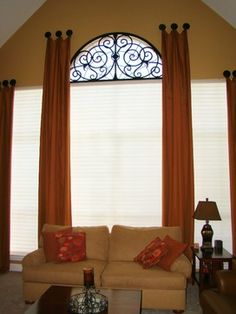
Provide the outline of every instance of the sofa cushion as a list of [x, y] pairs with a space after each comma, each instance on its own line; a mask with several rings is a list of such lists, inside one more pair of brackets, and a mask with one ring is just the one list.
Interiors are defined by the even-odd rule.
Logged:
[[186, 256], [187, 255], [181, 254], [172, 264], [170, 268], [171, 273], [172, 272], [176, 272], [181, 273], [187, 278], [191, 278], [192, 270], [192, 265], [190, 261]]
[[132, 262], [117, 262], [113, 261], [108, 263], [103, 273], [102, 278], [102, 286], [106, 287], [121, 288], [149, 289], [159, 289], [172, 290], [185, 289], [186, 285], [186, 278], [182, 274], [178, 273], [173, 273], [165, 271], [161, 268], [157, 266], [148, 269], [144, 269], [140, 264]]
[[77, 262], [57, 263], [51, 262], [42, 264], [37, 266], [28, 266], [23, 272], [23, 280], [29, 282], [42, 283], [46, 283], [58, 285], [84, 285], [83, 268], [94, 267], [94, 278], [96, 287], [101, 285], [101, 275], [105, 267], [106, 263], [107, 262], [95, 260], [86, 260]]
[[117, 225], [114, 225], [111, 231], [110, 241], [109, 258], [110, 261], [133, 261], [133, 258], [139, 254], [148, 243], [157, 237], [159, 237], [162, 239], [168, 234], [173, 238], [181, 242], [181, 231], [180, 227], [133, 227]]
[[188, 246], [188, 244], [177, 241], [169, 236], [167, 235], [164, 239], [163, 241], [165, 242], [168, 248], [167, 254], [166, 254], [162, 257], [158, 263], [158, 266], [162, 267], [164, 269], [169, 271], [171, 268], [171, 266], [176, 259], [185, 251]]
[[67, 233], [60, 237], [57, 241], [59, 245], [57, 257], [57, 261], [60, 262], [69, 262], [67, 261], [75, 262], [80, 261], [86, 259], [86, 236], [85, 232], [75, 232], [73, 233]]
[[86, 255], [88, 259], [93, 259], [102, 260], [106, 261], [108, 259], [109, 237], [109, 230], [107, 226], [95, 226], [89, 227], [91, 226], [85, 227], [73, 227], [73, 231], [82, 231], [86, 233]]
[[64, 235], [66, 233], [71, 232], [71, 228], [67, 228], [57, 231], [44, 231], [42, 232], [43, 242], [44, 251], [45, 257], [47, 262], [55, 261], [57, 260], [58, 250], [59, 248], [58, 239]]
[[[109, 236], [109, 230], [107, 226], [87, 226], [83, 227], [77, 226], [79, 227], [74, 227], [72, 228], [72, 232], [78, 232], [78, 231], [87, 233], [86, 234], [86, 255], [88, 259], [103, 260], [103, 261], [107, 260], [108, 256]], [[68, 226], [63, 226], [47, 224], [44, 224], [43, 229], [43, 231], [56, 231], [68, 228]], [[42, 239], [40, 241], [40, 245], [38, 246], [42, 247], [43, 245]]]

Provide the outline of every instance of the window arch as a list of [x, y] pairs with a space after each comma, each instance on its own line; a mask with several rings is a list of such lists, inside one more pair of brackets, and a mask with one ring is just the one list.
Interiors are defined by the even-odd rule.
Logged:
[[75, 53], [71, 61], [70, 74], [70, 82], [74, 83], [90, 81], [129, 80], [154, 79], [162, 79], [162, 62], [160, 53], [153, 45], [139, 36], [128, 33], [115, 32], [104, 34], [93, 39], [87, 43]]

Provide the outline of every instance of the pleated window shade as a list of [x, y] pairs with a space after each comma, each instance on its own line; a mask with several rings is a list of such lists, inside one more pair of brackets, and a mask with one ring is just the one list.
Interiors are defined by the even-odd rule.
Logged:
[[14, 100], [13, 132], [12, 155], [12, 169], [11, 192], [11, 220], [10, 249], [11, 255], [24, 255], [28, 252], [37, 248], [37, 244], [38, 198], [38, 175], [40, 128], [41, 110], [42, 88], [16, 88]]
[[161, 110], [161, 82], [152, 82], [130, 82], [126, 83], [119, 83], [82, 84], [72, 87], [71, 127], [72, 193], [73, 220], [74, 224], [90, 225], [105, 224], [110, 227], [114, 224], [139, 225], [160, 225], [161, 221]]
[[[229, 182], [228, 155], [227, 122], [227, 111], [226, 88], [225, 80], [216, 80], [214, 81], [196, 81], [192, 83], [192, 101], [193, 123], [194, 154], [195, 184], [195, 199], [196, 207], [199, 200], [209, 199], [216, 202], [222, 221], [209, 221], [214, 231], [213, 241], [217, 239], [223, 239], [224, 247], [232, 252], [231, 217], [230, 207]], [[201, 231], [204, 221], [195, 220], [195, 241], [201, 244], [202, 240]]]

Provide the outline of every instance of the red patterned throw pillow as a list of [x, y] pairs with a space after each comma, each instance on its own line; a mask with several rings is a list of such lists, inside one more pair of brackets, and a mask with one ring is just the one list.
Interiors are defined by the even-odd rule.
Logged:
[[133, 260], [139, 263], [144, 267], [142, 268], [149, 268], [157, 264], [164, 255], [167, 254], [167, 245], [158, 237], [157, 237], [148, 244]]
[[168, 271], [170, 271], [171, 266], [174, 261], [185, 251], [188, 246], [188, 244], [183, 243], [171, 238], [171, 237], [167, 235], [163, 240], [167, 246], [168, 247], [168, 251], [166, 255], [162, 257], [158, 263], [158, 267], [159, 266]]
[[43, 241], [44, 255], [45, 253], [46, 262], [54, 262], [57, 260], [57, 256], [59, 247], [58, 242], [57, 240], [62, 236], [67, 233], [70, 233], [72, 229], [71, 227], [56, 231], [43, 231], [42, 233]]
[[157, 264], [166, 253], [167, 255], [168, 250], [167, 246], [162, 240], [161, 243], [151, 251], [146, 254], [145, 257], [142, 262], [143, 268], [149, 268]]
[[141, 263], [142, 263], [142, 261], [147, 253], [151, 250], [155, 248], [161, 241], [162, 240], [158, 237], [153, 240], [146, 246], [145, 247], [135, 258], [134, 256], [134, 261]]
[[64, 235], [58, 239], [59, 248], [57, 257], [57, 261], [60, 262], [70, 262], [68, 261], [75, 262], [80, 261], [86, 259], [86, 236], [85, 232], [77, 232], [75, 233], [69, 233]]

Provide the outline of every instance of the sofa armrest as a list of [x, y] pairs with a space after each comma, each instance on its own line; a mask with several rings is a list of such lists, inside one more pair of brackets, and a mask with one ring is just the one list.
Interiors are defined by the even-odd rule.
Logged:
[[43, 248], [40, 248], [36, 250], [32, 252], [31, 252], [28, 254], [23, 258], [22, 263], [23, 269], [26, 266], [34, 266], [39, 265], [46, 262], [46, 261]]
[[187, 257], [183, 254], [181, 254], [174, 262], [171, 266], [170, 270], [172, 271], [170, 272], [176, 272], [181, 273], [187, 278], [191, 278], [192, 267], [191, 263]]
[[216, 277], [217, 285], [219, 292], [223, 294], [232, 295], [236, 296], [236, 270], [220, 270], [216, 272]]

